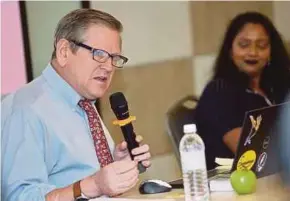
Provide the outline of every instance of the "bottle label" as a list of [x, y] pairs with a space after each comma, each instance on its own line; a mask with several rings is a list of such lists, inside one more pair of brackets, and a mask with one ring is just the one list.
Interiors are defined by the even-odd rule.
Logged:
[[182, 168], [184, 172], [186, 172], [192, 170], [202, 169], [206, 169], [206, 166], [205, 155], [203, 151], [197, 151], [193, 152], [181, 152], [181, 158]]

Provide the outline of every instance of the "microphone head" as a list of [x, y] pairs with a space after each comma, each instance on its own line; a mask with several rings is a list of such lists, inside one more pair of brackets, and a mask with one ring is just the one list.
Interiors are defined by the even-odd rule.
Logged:
[[121, 92], [117, 92], [112, 94], [111, 93], [109, 100], [110, 100], [110, 104], [112, 109], [116, 116], [118, 120], [122, 120], [128, 118], [129, 116], [128, 105], [125, 97], [123, 93]]

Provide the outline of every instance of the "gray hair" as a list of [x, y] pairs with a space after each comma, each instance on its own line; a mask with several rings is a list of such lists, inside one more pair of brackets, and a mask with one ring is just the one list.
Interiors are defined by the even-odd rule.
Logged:
[[[93, 24], [98, 25], [103, 25], [121, 33], [123, 29], [121, 22], [111, 15], [105, 12], [93, 9], [78, 9], [69, 13], [62, 18], [59, 22], [56, 28], [54, 36], [54, 50], [51, 59], [56, 58], [56, 45], [60, 39], [65, 39], [69, 41], [83, 42], [84, 40], [83, 36], [85, 32], [89, 27], [89, 26]], [[77, 51], [78, 47], [73, 43], [69, 43], [73, 53]]]

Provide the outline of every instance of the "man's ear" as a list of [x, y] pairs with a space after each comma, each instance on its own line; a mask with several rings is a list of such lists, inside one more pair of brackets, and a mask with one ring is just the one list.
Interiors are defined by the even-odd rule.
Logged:
[[56, 47], [56, 58], [61, 67], [64, 67], [66, 65], [68, 58], [69, 55], [71, 51], [70, 46], [70, 42], [65, 39], [61, 39], [57, 42]]

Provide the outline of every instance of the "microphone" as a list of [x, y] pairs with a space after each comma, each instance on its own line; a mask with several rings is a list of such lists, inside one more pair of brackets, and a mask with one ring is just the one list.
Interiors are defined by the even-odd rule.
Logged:
[[[132, 121], [136, 119], [134, 117], [129, 115], [128, 105], [125, 97], [123, 93], [121, 92], [116, 92], [111, 95], [109, 99], [110, 99], [110, 103], [111, 107], [117, 118], [116, 124], [120, 126], [125, 140], [127, 143], [128, 148], [132, 161], [134, 157], [131, 152], [133, 148], [139, 147], [139, 143], [135, 140], [136, 136], [133, 128]], [[146, 171], [146, 168], [142, 165], [141, 161], [140, 163], [139, 161], [138, 166], [139, 173], [142, 173]]]

